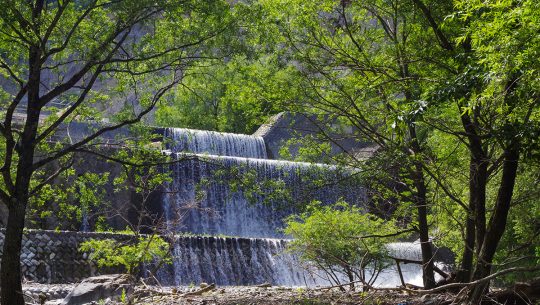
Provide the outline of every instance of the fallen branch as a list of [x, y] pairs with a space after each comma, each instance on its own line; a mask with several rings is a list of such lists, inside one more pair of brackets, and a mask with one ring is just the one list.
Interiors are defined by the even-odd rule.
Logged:
[[146, 298], [152, 298], [156, 296], [164, 296], [173, 295], [173, 293], [160, 291], [155, 289], [150, 288], [146, 288], [144, 289], [139, 289], [130, 294], [128, 301], [128, 304], [132, 304], [137, 300], [142, 300]]
[[353, 281], [348, 283], [337, 285], [318, 288], [312, 290], [330, 290], [328, 289], [343, 287], [352, 284], [359, 283], [363, 284], [371, 290], [382, 291], [405, 291], [422, 295], [427, 294], [431, 294], [455, 288], [461, 288], [473, 286], [493, 279], [502, 275], [515, 272], [532, 272], [540, 270], [540, 266], [535, 267], [515, 267], [502, 270], [492, 274], [486, 277], [472, 282], [466, 283], [454, 283], [448, 284], [431, 289], [424, 290], [422, 289], [411, 289], [406, 287], [384, 288], [378, 288], [370, 285], [361, 280]]
[[314, 291], [318, 291], [329, 290], [335, 288], [339, 288], [351, 285], [351, 284], [362, 283], [364, 282], [360, 280], [356, 280], [358, 281], [348, 282], [348, 283], [331, 286], [322, 287], [318, 288], [310, 289]]
[[437, 287], [432, 289], [422, 290], [418, 290], [404, 289], [409, 292], [414, 292], [420, 294], [430, 294], [439, 292], [450, 289], [457, 288], [467, 287], [472, 286], [488, 281], [505, 274], [516, 272], [532, 272], [540, 270], [540, 265], [535, 267], [515, 267], [506, 269], [499, 271], [481, 279], [467, 283], [453, 283]]
[[215, 284], [211, 284], [203, 288], [193, 292], [189, 292], [182, 295], [180, 295], [184, 297], [187, 296], [191, 296], [200, 295], [204, 293], [212, 290], [216, 288], [216, 286]]

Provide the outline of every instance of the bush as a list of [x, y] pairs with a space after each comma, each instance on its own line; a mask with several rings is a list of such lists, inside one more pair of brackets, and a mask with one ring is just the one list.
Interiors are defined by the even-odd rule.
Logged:
[[295, 238], [288, 245], [290, 251], [299, 255], [301, 260], [313, 265], [325, 272], [329, 281], [338, 285], [349, 282], [352, 290], [356, 287], [353, 282], [358, 281], [363, 284], [364, 290], [373, 284], [380, 271], [387, 266], [386, 243], [393, 241], [390, 237], [378, 237], [397, 232], [394, 224], [383, 220], [371, 214], [365, 213], [357, 207], [351, 206], [343, 201], [331, 206], [322, 206], [317, 201], [309, 205], [305, 213], [287, 218], [285, 233]]
[[111, 239], [106, 239], [100, 240], [92, 239], [82, 243], [79, 250], [85, 252], [89, 252], [89, 259], [97, 263], [98, 267], [114, 267], [123, 266], [127, 272], [135, 276], [139, 273], [141, 264], [159, 261], [170, 262], [169, 249], [169, 244], [162, 238], [156, 235], [138, 236], [134, 235], [134, 239], [130, 242], [121, 242]]

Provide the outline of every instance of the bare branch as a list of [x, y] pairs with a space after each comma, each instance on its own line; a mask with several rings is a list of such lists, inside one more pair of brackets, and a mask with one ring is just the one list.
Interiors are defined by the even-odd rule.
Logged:
[[20, 79], [13, 70], [5, 61], [0, 58], [0, 67], [4, 68], [13, 79], [18, 83], [20, 88], [21, 88], [25, 85], [24, 84], [23, 80]]
[[74, 161], [72, 158], [68, 163], [62, 166], [58, 169], [52, 174], [32, 189], [29, 192], [30, 196], [34, 196], [35, 195], [45, 186], [49, 184], [61, 174], [73, 166]]
[[407, 290], [407, 291], [420, 294], [430, 294], [439, 292], [455, 288], [468, 287], [477, 285], [491, 280], [506, 274], [518, 272], [534, 272], [540, 270], [540, 265], [535, 267], [515, 267], [506, 269], [499, 271], [481, 279], [467, 283], [453, 283], [437, 287], [432, 289], [426, 290]]
[[134, 124], [138, 122], [147, 114], [153, 109], [162, 96], [177, 84], [179, 80], [175, 79], [168, 85], [158, 90], [158, 91], [154, 96], [151, 104], [140, 112], [135, 117], [126, 120], [114, 125], [102, 128], [84, 139], [57, 152], [51, 156], [38, 161], [33, 165], [33, 169], [35, 170], [61, 157], [73, 152], [78, 149], [89, 143], [103, 134], [107, 132], [113, 131], [128, 125]]

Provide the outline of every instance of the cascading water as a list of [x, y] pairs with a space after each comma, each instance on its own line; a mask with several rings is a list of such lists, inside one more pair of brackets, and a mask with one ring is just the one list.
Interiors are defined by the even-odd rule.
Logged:
[[[160, 271], [159, 275], [163, 283], [173, 285], [185, 285], [202, 282], [211, 282], [220, 285], [242, 285], [268, 283], [291, 286], [310, 286], [330, 283], [319, 272], [308, 272], [301, 267], [297, 259], [284, 251], [287, 241], [279, 238], [285, 238], [280, 230], [283, 225], [283, 218], [295, 212], [295, 203], [314, 200], [329, 204], [343, 198], [349, 203], [361, 206], [366, 200], [364, 190], [348, 178], [352, 171], [329, 166], [267, 159], [265, 143], [262, 137], [173, 128], [165, 130], [166, 151], [177, 160], [170, 168], [173, 178], [163, 199], [163, 207], [171, 230], [176, 233], [220, 236], [224, 235], [233, 237], [177, 237], [174, 243], [174, 260], [172, 265]], [[384, 286], [400, 285], [395, 271], [391, 268], [382, 272], [376, 284]], [[406, 280], [419, 285], [421, 270], [414, 266], [402, 267]]]
[[176, 242], [174, 252], [176, 259], [179, 263], [167, 270], [162, 270], [160, 276], [168, 285], [185, 285], [202, 282], [215, 283], [219, 285], [249, 285], [267, 283], [290, 286], [311, 285], [326, 282], [315, 275], [308, 272], [299, 266], [299, 262], [290, 254], [285, 251], [286, 241], [277, 239], [220, 238], [222, 237], [181, 237]]
[[222, 133], [211, 131], [195, 130], [179, 128], [168, 128], [165, 130], [166, 148], [174, 152], [178, 152], [215, 155], [220, 156], [230, 156], [266, 159], [267, 157], [265, 142], [263, 138], [254, 136], [228, 133]]
[[[283, 236], [279, 229], [283, 227], [283, 218], [295, 212], [294, 205], [307, 200], [318, 200], [324, 203], [334, 202], [341, 197], [347, 197], [349, 203], [361, 204], [365, 199], [361, 188], [349, 188], [345, 178], [346, 173], [316, 165], [295, 162], [235, 157], [207, 156], [177, 154], [178, 161], [185, 157], [189, 160], [176, 162], [172, 167], [173, 181], [164, 200], [165, 209], [171, 224], [173, 219], [179, 219], [178, 215], [182, 216], [175, 228], [176, 232], [247, 237], [263, 237], [278, 238]], [[324, 187], [315, 182], [325, 182]]]

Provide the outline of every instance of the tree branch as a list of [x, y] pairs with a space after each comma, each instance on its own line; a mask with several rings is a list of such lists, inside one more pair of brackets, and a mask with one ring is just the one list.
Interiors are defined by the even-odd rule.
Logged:
[[421, 0], [412, 0], [412, 1], [422, 12], [424, 16], [427, 20], [430, 26], [434, 32], [441, 47], [449, 51], [451, 51], [455, 48], [453, 46], [446, 37], [435, 20], [430, 11]]
[[35, 195], [45, 186], [49, 184], [62, 173], [72, 167], [74, 161], [72, 158], [66, 165], [62, 166], [56, 171], [48, 177], [45, 179], [35, 187], [29, 191], [30, 196], [34, 196]]
[[71, 153], [89, 143], [103, 134], [107, 132], [113, 131], [125, 126], [133, 124], [138, 122], [147, 114], [152, 110], [163, 95], [176, 85], [179, 80], [175, 79], [172, 83], [160, 89], [154, 96], [152, 101], [150, 105], [138, 114], [133, 118], [124, 121], [114, 125], [102, 128], [93, 134], [80, 141], [61, 150], [57, 152], [53, 155], [44, 159], [40, 160], [33, 164], [33, 169], [35, 170], [43, 166], [48, 163], [68, 154]]

